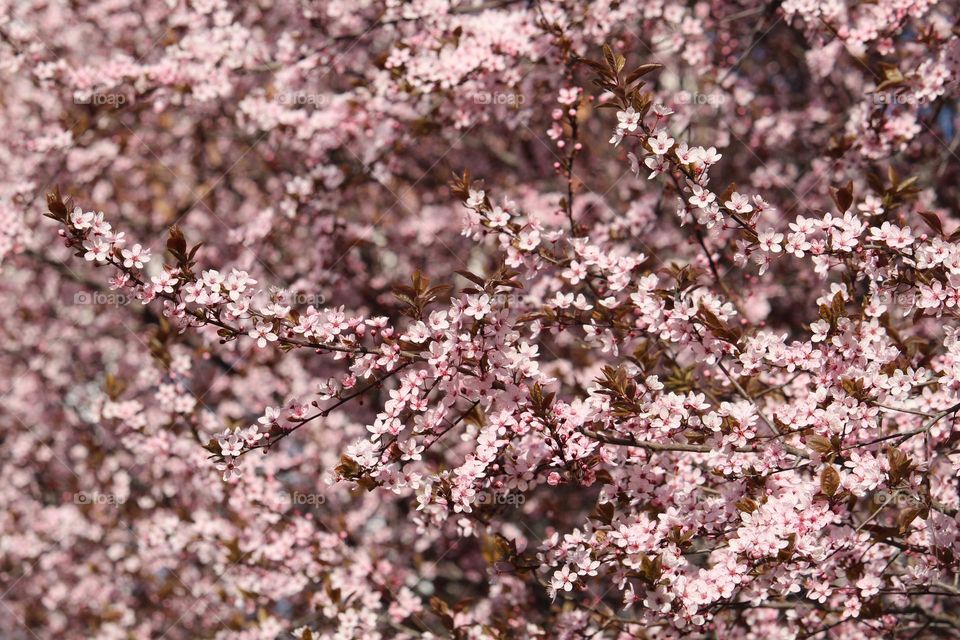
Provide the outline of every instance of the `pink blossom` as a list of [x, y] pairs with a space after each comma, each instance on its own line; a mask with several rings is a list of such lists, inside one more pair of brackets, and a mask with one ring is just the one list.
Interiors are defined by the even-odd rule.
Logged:
[[123, 265], [128, 268], [143, 268], [144, 264], [150, 261], [150, 249], [144, 249], [140, 244], [135, 244], [129, 249], [123, 249], [121, 253], [124, 258]]

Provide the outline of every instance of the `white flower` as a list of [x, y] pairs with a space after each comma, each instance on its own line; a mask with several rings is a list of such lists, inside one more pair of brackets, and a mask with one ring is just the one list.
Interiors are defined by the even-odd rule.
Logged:
[[481, 207], [483, 205], [485, 198], [485, 192], [482, 190], [471, 190], [469, 192], [469, 196], [466, 202], [467, 207], [476, 209]]
[[253, 328], [249, 331], [248, 336], [256, 340], [258, 348], [265, 348], [268, 342], [272, 342], [277, 341], [278, 337], [277, 334], [272, 331], [272, 324], [262, 322], [258, 320]]
[[465, 316], [473, 317], [480, 320], [491, 311], [490, 296], [486, 294], [483, 294], [478, 297], [472, 297], [463, 312]]
[[716, 198], [715, 194], [703, 188], [698, 185], [694, 185], [692, 188], [694, 195], [689, 198], [689, 203], [699, 208], [707, 208]]
[[745, 214], [753, 211], [753, 206], [749, 203], [749, 199], [744, 195], [737, 192], [733, 192], [730, 197], [730, 199], [723, 204], [728, 209], [739, 214]]
[[551, 587], [556, 591], [571, 591], [578, 577], [577, 573], [570, 570], [570, 567], [565, 565], [559, 571], [555, 572], [551, 578]]
[[122, 255], [124, 259], [123, 265], [127, 268], [142, 268], [144, 264], [150, 261], [150, 249], [144, 249], [139, 243], [133, 245], [132, 249], [122, 249]]
[[639, 124], [641, 117], [639, 113], [637, 113], [632, 106], [623, 111], [618, 111], [617, 115], [618, 121], [618, 130], [624, 132], [631, 132], [636, 130]]
[[495, 206], [493, 210], [488, 215], [488, 220], [491, 227], [498, 228], [505, 227], [510, 219], [510, 215], [499, 206]]
[[674, 142], [673, 138], [669, 137], [665, 130], [661, 130], [656, 137], [650, 137], [647, 142], [652, 152], [658, 156], [662, 156], [666, 154], [672, 146]]
[[95, 215], [94, 212], [83, 212], [80, 207], [76, 207], [70, 215], [70, 222], [76, 229], [81, 230], [92, 227]]
[[109, 256], [110, 252], [110, 246], [98, 238], [91, 241], [85, 241], [82, 246], [87, 250], [85, 254], [85, 260], [90, 261], [105, 262]]
[[782, 251], [782, 248], [780, 244], [784, 239], [784, 235], [771, 228], [759, 233], [758, 240], [761, 250], [771, 253], [778, 253]]

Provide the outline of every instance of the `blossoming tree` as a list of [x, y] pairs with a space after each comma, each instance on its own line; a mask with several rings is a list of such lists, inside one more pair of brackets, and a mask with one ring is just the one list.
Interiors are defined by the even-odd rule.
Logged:
[[9, 638], [895, 638], [960, 637], [960, 240], [956, 1], [712, 2], [573, 0], [388, 0], [49, 2], [6, 0], [0, 19], [2, 317], [0, 632]]

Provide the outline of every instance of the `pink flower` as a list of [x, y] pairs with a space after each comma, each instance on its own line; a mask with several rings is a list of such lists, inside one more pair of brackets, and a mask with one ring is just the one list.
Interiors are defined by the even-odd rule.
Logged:
[[98, 238], [92, 239], [94, 240], [85, 241], [83, 246], [86, 249], [85, 260], [90, 261], [105, 262], [110, 255], [111, 246]]
[[580, 87], [562, 87], [559, 92], [558, 103], [566, 105], [572, 105], [577, 102], [580, 92]]
[[569, 566], [565, 565], [559, 570], [555, 572], [551, 578], [550, 586], [555, 591], [571, 591], [578, 578], [578, 574], [571, 570]]
[[466, 305], [463, 312], [466, 316], [475, 318], [477, 320], [482, 320], [492, 309], [490, 302], [490, 296], [486, 294], [478, 296], [472, 296], [468, 297]]
[[470, 190], [468, 199], [466, 201], [466, 206], [470, 208], [477, 209], [481, 208], [485, 200], [485, 192], [482, 190]]
[[693, 163], [705, 166], [709, 166], [718, 162], [722, 157], [722, 155], [718, 153], [715, 147], [704, 148], [702, 147], [696, 147], [690, 150], [690, 156]]
[[133, 245], [130, 249], [122, 249], [123, 266], [129, 268], [143, 268], [144, 264], [150, 261], [150, 249], [144, 249], [139, 243]]
[[879, 228], [875, 227], [870, 229], [871, 236], [875, 239], [885, 243], [890, 247], [896, 249], [901, 249], [910, 246], [914, 241], [911, 230], [905, 227], [899, 227], [888, 222], [884, 222]]
[[674, 113], [672, 109], [662, 104], [655, 103], [652, 108], [652, 112], [657, 116], [662, 118], [670, 115]]
[[736, 213], [741, 214], [746, 214], [753, 211], [753, 206], [749, 204], [749, 200], [746, 196], [736, 192], [732, 192], [729, 201], [725, 202], [724, 206]]
[[625, 110], [617, 112], [618, 126], [618, 131], [623, 132], [632, 132], [636, 130], [641, 120], [641, 115], [631, 106]]
[[265, 348], [269, 342], [274, 342], [278, 340], [278, 335], [274, 333], [272, 323], [256, 320], [253, 328], [248, 331], [248, 336], [256, 340], [256, 343], [259, 348]]
[[510, 215], [504, 211], [501, 207], [495, 206], [492, 211], [488, 214], [488, 219], [491, 226], [497, 228], [505, 227], [510, 220]]
[[83, 212], [80, 207], [76, 207], [70, 215], [70, 222], [78, 230], [88, 229], [92, 227], [92, 223], [94, 219], [94, 212]]
[[781, 241], [783, 243], [784, 235], [773, 229], [768, 228], [760, 233], [758, 236], [758, 243], [761, 250], [770, 253], [780, 253], [782, 250]]
[[221, 462], [217, 463], [216, 468], [223, 473], [223, 481], [230, 482], [234, 481], [242, 477], [242, 472], [239, 467], [237, 458], [226, 458]]
[[668, 136], [667, 132], [661, 129], [655, 137], [652, 136], [648, 138], [647, 142], [651, 150], [655, 155], [660, 156], [665, 155], [673, 145], [674, 139]]
[[234, 457], [239, 456], [243, 448], [244, 441], [234, 432], [230, 431], [225, 431], [218, 439], [221, 450], [221, 454], [226, 457]]
[[586, 279], [587, 275], [587, 270], [586, 265], [576, 260], [572, 260], [567, 268], [562, 273], [563, 277], [567, 279], [571, 284], [576, 285], [582, 280]]
[[157, 292], [173, 293], [174, 289], [173, 288], [178, 280], [166, 269], [158, 275], [150, 279], [155, 286]]
[[716, 198], [715, 194], [697, 184], [692, 187], [693, 194], [688, 201], [694, 206], [701, 208], [707, 208]]
[[878, 593], [883, 585], [883, 581], [877, 576], [870, 574], [868, 574], [858, 580], [856, 584], [857, 588], [860, 590], [862, 598], [867, 599]]

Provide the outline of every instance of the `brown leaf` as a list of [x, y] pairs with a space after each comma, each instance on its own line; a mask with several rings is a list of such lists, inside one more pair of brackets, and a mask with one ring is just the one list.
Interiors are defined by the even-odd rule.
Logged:
[[909, 475], [912, 464], [908, 456], [901, 450], [895, 447], [890, 447], [887, 451], [887, 456], [889, 468], [888, 475], [889, 475], [891, 484], [895, 484], [906, 478]]
[[840, 292], [837, 292], [832, 300], [831, 310], [834, 318], [837, 319], [843, 316], [843, 313], [845, 309], [845, 302], [843, 296]]
[[447, 603], [438, 596], [434, 596], [428, 601], [431, 608], [441, 619], [446, 628], [452, 631], [454, 627], [454, 613]]
[[609, 70], [614, 73], [618, 71], [617, 66], [618, 61], [616, 56], [613, 51], [608, 44], [604, 44], [602, 48], [604, 59], [606, 63]]
[[876, 91], [880, 92], [892, 87], [898, 86], [904, 83], [906, 79], [895, 64], [883, 63], [879, 63], [884, 79], [877, 86]]
[[473, 282], [482, 288], [486, 285], [486, 281], [481, 277], [468, 271], [464, 270], [456, 270], [455, 273]]
[[169, 230], [166, 245], [167, 250], [180, 262], [186, 257], [186, 241], [183, 233], [181, 229], [178, 225], [174, 225]]
[[828, 465], [822, 471], [820, 479], [820, 487], [822, 492], [826, 495], [832, 497], [835, 495], [840, 485], [840, 476], [836, 469], [832, 466]]
[[470, 176], [469, 171], [465, 170], [462, 175], [457, 175], [454, 171], [452, 180], [450, 182], [450, 187], [453, 195], [462, 200], [466, 200], [469, 196], [470, 184]]
[[69, 213], [60, 193], [59, 186], [56, 186], [53, 191], [47, 193], [47, 204], [51, 216], [61, 222], [66, 223], [69, 219]]
[[843, 188], [831, 188], [831, 194], [837, 206], [840, 213], [846, 212], [852, 204], [853, 200], [853, 185], [851, 180]]
[[609, 471], [605, 469], [602, 469], [596, 473], [596, 481], [600, 484], [605, 484], [612, 485], [616, 484], [612, 476]]
[[909, 507], [904, 509], [898, 514], [897, 521], [899, 526], [899, 530], [901, 534], [905, 533], [913, 521], [924, 511], [923, 507]]
[[626, 84], [631, 84], [640, 78], [647, 74], [660, 69], [664, 66], [658, 63], [647, 63], [639, 66], [626, 77]]
[[598, 504], [594, 513], [591, 517], [606, 525], [610, 525], [615, 514], [615, 505], [611, 502], [607, 502]]
[[830, 440], [822, 436], [816, 435], [811, 435], [806, 437], [806, 445], [813, 451], [822, 455], [826, 455], [832, 452], [833, 446]]
[[939, 236], [943, 236], [944, 234], [942, 223], [939, 217], [935, 213], [929, 212], [919, 212], [919, 214], [923, 219]]

